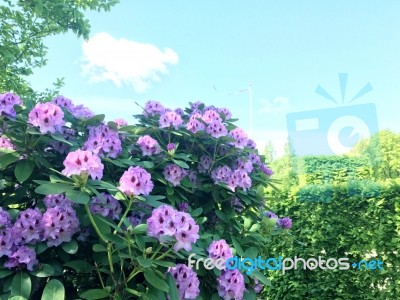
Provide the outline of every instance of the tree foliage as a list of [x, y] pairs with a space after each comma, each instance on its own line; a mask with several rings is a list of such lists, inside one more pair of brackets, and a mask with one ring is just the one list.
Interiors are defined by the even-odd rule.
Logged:
[[26, 80], [26, 76], [31, 75], [34, 69], [46, 65], [46, 59], [45, 57], [47, 48], [44, 43], [44, 38], [50, 36], [71, 31], [75, 33], [78, 37], [88, 38], [90, 30], [89, 22], [84, 15], [85, 10], [107, 11], [119, 1], [117, 0], [20, 0], [16, 1], [8, 0], [3, 0], [4, 4], [0, 4], [0, 91], [12, 91], [16, 92], [22, 96], [27, 96], [33, 91]]

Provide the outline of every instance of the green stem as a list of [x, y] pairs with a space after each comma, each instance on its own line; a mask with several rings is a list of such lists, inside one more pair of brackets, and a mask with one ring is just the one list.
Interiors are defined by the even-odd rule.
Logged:
[[95, 222], [93, 217], [90, 211], [88, 204], [85, 204], [85, 209], [91, 223], [99, 237], [103, 242], [107, 244], [108, 242], [106, 238], [103, 235]]
[[172, 252], [172, 248], [169, 249], [169, 250], [158, 257], [157, 260], [159, 260], [170, 254]]
[[127, 279], [126, 282], [127, 283], [131, 280], [138, 274], [142, 271], [141, 268], [139, 268], [135, 271], [132, 271], [132, 272]]
[[153, 255], [152, 255], [150, 259], [154, 259], [154, 257], [158, 254], [161, 249], [162, 249], [163, 245], [160, 245], [156, 250]]
[[[121, 228], [121, 226], [123, 223], [123, 221], [126, 217], [129, 212], [131, 207], [133, 203], [133, 197], [131, 197], [130, 196], [128, 205], [123, 215], [118, 224], [118, 228]], [[114, 230], [114, 236], [117, 232], [117, 230]]]
[[97, 273], [99, 277], [100, 282], [103, 289], [105, 288], [105, 287], [100, 271], [98, 267], [97, 261], [96, 263], [95, 261], [95, 265]]

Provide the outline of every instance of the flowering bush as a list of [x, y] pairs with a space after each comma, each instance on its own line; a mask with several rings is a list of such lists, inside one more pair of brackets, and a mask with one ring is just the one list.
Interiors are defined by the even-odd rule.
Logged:
[[86, 107], [74, 104], [70, 99], [60, 96], [48, 102], [23, 101], [16, 95], [9, 93], [0, 95], [0, 280], [2, 298], [17, 296], [27, 299], [37, 299], [41, 296], [55, 295], [57, 299], [63, 299], [67, 293], [69, 299], [133, 299], [252, 299], [269, 283], [264, 274], [256, 270], [249, 276], [241, 270], [215, 269], [209, 272], [201, 265], [197, 271], [186, 266], [188, 256], [194, 252], [196, 258], [228, 259], [234, 255], [249, 257], [266, 256], [264, 249], [269, 240], [269, 235], [291, 227], [291, 219], [279, 219], [264, 213], [264, 187], [272, 184], [271, 171], [258, 154], [253, 142], [242, 129], [236, 127], [228, 109], [191, 103], [189, 108], [172, 110], [155, 101], [146, 102], [142, 115], [135, 116], [138, 121], [136, 125], [129, 125], [122, 118], [106, 123], [103, 115], [95, 115]]

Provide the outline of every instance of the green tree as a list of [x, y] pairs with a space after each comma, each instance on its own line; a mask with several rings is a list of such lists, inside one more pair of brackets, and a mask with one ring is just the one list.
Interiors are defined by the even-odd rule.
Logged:
[[268, 142], [264, 148], [263, 153], [263, 154], [265, 158], [265, 162], [268, 164], [272, 163], [276, 156], [276, 152], [273, 144], [272, 141], [268, 141]]
[[400, 134], [394, 133], [389, 130], [384, 130], [372, 136], [369, 140], [363, 140], [355, 146], [352, 152], [353, 155], [357, 155], [365, 157], [372, 165], [374, 175], [376, 179], [381, 180], [400, 177]]
[[90, 26], [88, 21], [83, 14], [85, 10], [109, 11], [112, 6], [119, 2], [118, 0], [23, 0], [14, 1], [7, 0], [2, 0], [3, 4], [0, 4], [0, 91], [12, 91], [17, 93], [21, 96], [30, 95], [33, 91], [25, 79], [26, 76], [32, 74], [34, 68], [45, 66], [46, 62], [45, 56], [47, 49], [44, 43], [44, 38], [49, 36], [72, 31], [79, 37], [89, 38]]

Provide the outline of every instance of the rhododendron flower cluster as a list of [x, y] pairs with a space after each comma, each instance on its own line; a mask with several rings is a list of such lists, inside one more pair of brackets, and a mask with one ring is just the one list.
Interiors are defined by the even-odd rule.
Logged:
[[148, 101], [147, 103], [146, 101], [145, 107], [143, 113], [143, 115], [148, 116], [153, 116], [157, 114], [161, 114], [164, 113], [165, 109], [163, 105], [160, 102], [156, 101]]
[[9, 139], [5, 137], [0, 137], [0, 149], [14, 150], [13, 149], [15, 148], [10, 139]]
[[0, 116], [4, 116], [2, 115], [14, 117], [16, 116], [16, 112], [14, 108], [15, 105], [21, 105], [22, 101], [19, 96], [16, 95], [12, 93], [6, 93], [4, 94], [0, 94]]
[[289, 229], [292, 228], [292, 220], [289, 218], [288, 217], [280, 218], [274, 213], [270, 211], [265, 211], [264, 214], [267, 218], [272, 219], [276, 219], [276, 224], [281, 227], [285, 229]]
[[244, 130], [240, 128], [235, 128], [229, 132], [228, 136], [234, 139], [235, 141], [231, 144], [238, 148], [242, 149], [248, 145], [248, 137]]
[[175, 128], [176, 129], [180, 126], [182, 125], [183, 121], [180, 115], [177, 113], [173, 111], [166, 111], [160, 116], [159, 123], [160, 128], [167, 128], [171, 126]]
[[50, 195], [45, 197], [44, 202], [47, 208], [43, 214], [38, 208], [29, 208], [19, 212], [14, 224], [9, 213], [0, 207], [0, 258], [7, 255], [8, 259], [4, 264], [5, 267], [10, 268], [21, 266], [25, 266], [28, 270], [32, 271], [34, 266], [39, 263], [36, 257], [36, 253], [32, 248], [36, 243], [44, 241], [49, 247], [61, 245], [61, 243], [71, 241], [72, 236], [79, 231], [79, 221], [70, 201], [63, 195]]
[[113, 130], [106, 125], [102, 124], [95, 127], [89, 127], [89, 137], [85, 143], [84, 150], [92, 151], [95, 154], [102, 156], [107, 156], [112, 158], [116, 158], [120, 154], [122, 150], [121, 145], [121, 141], [119, 137], [118, 132]]
[[156, 238], [162, 241], [164, 236], [172, 236], [177, 240], [174, 246], [174, 250], [177, 251], [183, 248], [187, 251], [191, 251], [191, 244], [196, 242], [199, 237], [199, 227], [189, 213], [176, 210], [170, 206], [166, 205], [162, 205], [152, 211], [151, 217], [147, 219], [147, 227], [148, 235]]
[[195, 272], [184, 264], [177, 264], [176, 267], [170, 267], [168, 270], [169, 274], [170, 272], [175, 280], [178, 291], [178, 296], [180, 300], [187, 299], [196, 299], [200, 292], [199, 286], [200, 282]]
[[119, 189], [124, 193], [129, 196], [136, 195], [136, 196], [141, 195], [149, 195], [155, 185], [151, 179], [151, 175], [144, 169], [140, 167], [131, 167], [126, 171], [125, 171], [119, 181], [120, 185]]
[[51, 132], [49, 133], [61, 132], [62, 126], [66, 125], [64, 119], [64, 114], [62, 110], [58, 105], [48, 102], [46, 103], [39, 103], [33, 108], [29, 114], [29, 118], [28, 122], [34, 126], [38, 126], [41, 133], [46, 133]]
[[228, 259], [233, 257], [232, 252], [229, 246], [226, 241], [223, 239], [221, 240], [213, 241], [209, 246], [207, 250], [209, 253], [209, 257], [215, 260], [223, 258], [226, 261]]
[[159, 154], [161, 152], [161, 148], [157, 141], [150, 136], [148, 135], [144, 135], [146, 136], [141, 136], [137, 141], [137, 146], [138, 144], [140, 148], [143, 156], [151, 156], [155, 154]]
[[59, 106], [64, 108], [72, 114], [75, 118], [82, 119], [86, 119], [90, 118], [94, 116], [94, 113], [87, 107], [83, 105], [79, 105], [75, 106], [72, 101], [72, 100], [67, 98], [63, 96], [58, 96], [51, 101]]
[[242, 299], [245, 291], [245, 287], [244, 278], [242, 274], [240, 273], [238, 269], [233, 270], [229, 270], [223, 271], [223, 273], [219, 276], [217, 280], [218, 284], [217, 288], [219, 296], [225, 300], [236, 299]]
[[104, 166], [101, 162], [100, 158], [96, 155], [89, 151], [84, 151], [79, 149], [75, 151], [68, 154], [63, 163], [65, 168], [62, 172], [65, 176], [78, 175], [84, 175], [82, 174], [90, 175], [92, 179], [101, 179], [103, 176], [103, 172]]
[[172, 184], [173, 186], [177, 186], [180, 185], [181, 180], [186, 176], [187, 176], [187, 171], [184, 169], [180, 167], [175, 164], [168, 164], [164, 169], [163, 174], [166, 180]]
[[93, 197], [90, 203], [90, 209], [92, 213], [99, 214], [103, 216], [112, 219], [117, 220], [119, 219], [122, 208], [120, 204], [117, 199], [115, 199], [112, 195], [104, 193], [100, 193], [102, 197], [98, 196]]

